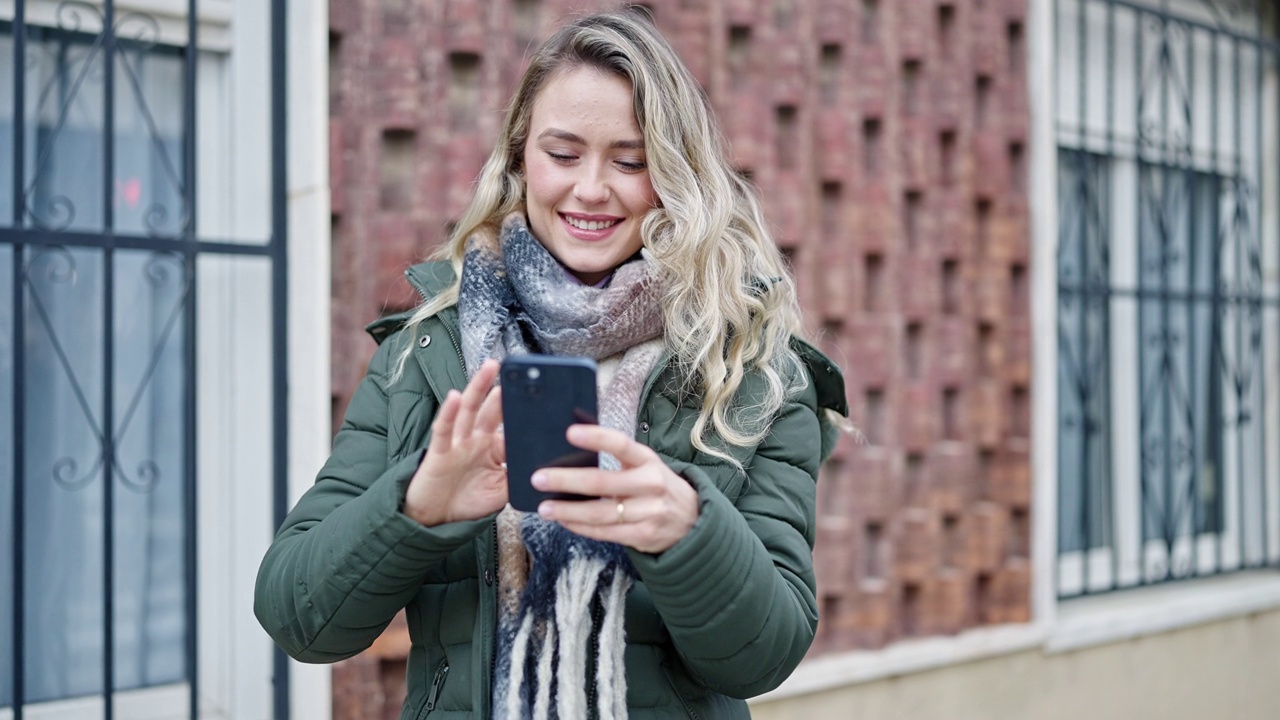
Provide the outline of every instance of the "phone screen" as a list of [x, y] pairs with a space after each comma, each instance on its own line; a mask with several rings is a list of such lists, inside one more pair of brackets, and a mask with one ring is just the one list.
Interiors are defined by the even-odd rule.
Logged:
[[571, 424], [597, 423], [596, 364], [588, 358], [535, 355], [508, 356], [503, 362], [500, 372], [502, 395], [503, 423], [510, 504], [518, 510], [533, 512], [542, 500], [551, 498], [582, 500], [586, 496], [541, 492], [532, 487], [530, 478], [537, 469], [548, 467], [598, 467], [598, 454], [571, 446], [564, 435]]

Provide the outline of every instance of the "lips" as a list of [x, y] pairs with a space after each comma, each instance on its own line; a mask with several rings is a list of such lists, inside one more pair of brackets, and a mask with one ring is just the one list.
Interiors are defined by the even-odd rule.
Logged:
[[615, 228], [623, 222], [622, 218], [606, 216], [592, 216], [570, 215], [561, 213], [560, 217], [570, 235], [579, 239], [593, 241], [602, 239], [610, 235]]

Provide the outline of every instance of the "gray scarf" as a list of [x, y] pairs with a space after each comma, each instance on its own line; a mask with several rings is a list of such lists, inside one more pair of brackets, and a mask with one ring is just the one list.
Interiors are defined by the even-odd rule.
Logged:
[[[572, 720], [589, 716], [588, 695], [595, 696], [595, 713], [603, 720], [626, 720], [624, 603], [635, 573], [622, 547], [577, 536], [535, 515], [505, 508], [498, 518], [499, 611], [492, 716], [501, 720]], [[641, 391], [662, 353], [662, 287], [652, 264], [646, 257], [620, 265], [605, 288], [586, 287], [572, 278], [529, 231], [521, 213], [506, 217], [497, 238], [481, 233], [469, 239], [463, 265], [458, 302], [464, 358], [470, 376], [486, 358], [531, 352], [584, 356], [618, 366], [599, 390], [599, 423], [633, 436]], [[601, 468], [618, 469], [617, 459], [602, 453]], [[509, 425], [504, 432], [520, 432]]]

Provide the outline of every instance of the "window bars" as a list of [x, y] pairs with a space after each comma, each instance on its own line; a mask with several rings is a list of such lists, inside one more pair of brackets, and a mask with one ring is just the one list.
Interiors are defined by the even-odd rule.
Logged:
[[1280, 461], [1273, 438], [1280, 427], [1280, 380], [1275, 360], [1280, 349], [1280, 252], [1277, 163], [1268, 160], [1280, 147], [1275, 9], [1246, 2], [1124, 2], [1120, 0], [1058, 0], [1056, 7], [1058, 187], [1058, 596], [1065, 597], [1280, 565]]
[[[0, 558], [0, 610], [13, 633], [0, 640], [0, 715], [18, 720], [38, 707], [46, 714], [72, 698], [99, 697], [95, 715], [111, 720], [127, 694], [177, 688], [180, 713], [198, 718], [200, 649], [197, 644], [196, 267], [198, 257], [258, 257], [271, 265], [273, 491], [277, 521], [285, 511], [285, 155], [285, 3], [271, 0], [271, 224], [269, 241], [259, 244], [206, 239], [196, 236], [196, 87], [199, 58], [196, 0], [174, 1], [185, 9], [185, 37], [163, 40], [155, 17], [116, 6], [112, 0], [47, 2], [15, 0], [12, 17], [0, 21], [0, 47], [13, 74], [0, 80], [0, 234], [0, 394], [0, 411], [0, 512], [6, 557]], [[288, 717], [287, 668], [277, 652], [274, 708], [276, 718]]]

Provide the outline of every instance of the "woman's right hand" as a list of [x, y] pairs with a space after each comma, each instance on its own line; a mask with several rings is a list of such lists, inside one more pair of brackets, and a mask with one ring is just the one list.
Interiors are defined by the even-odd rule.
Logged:
[[408, 486], [404, 502], [404, 513], [425, 526], [477, 519], [501, 510], [508, 500], [503, 435], [499, 429], [502, 422], [500, 390], [494, 384], [500, 364], [490, 358], [483, 363], [462, 393], [450, 389], [434, 420], [428, 450]]

